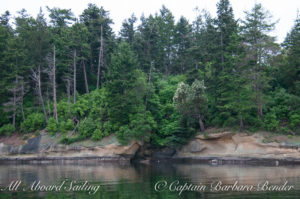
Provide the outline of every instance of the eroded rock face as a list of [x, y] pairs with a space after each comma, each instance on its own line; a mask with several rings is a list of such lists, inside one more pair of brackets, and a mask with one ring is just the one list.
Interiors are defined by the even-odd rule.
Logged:
[[84, 144], [70, 145], [66, 145], [58, 144], [57, 141], [52, 140], [46, 135], [42, 134], [42, 135], [37, 136], [30, 139], [26, 142], [18, 146], [0, 143], [0, 159], [5, 160], [21, 160], [32, 159], [37, 160], [41, 159], [45, 160], [49, 159], [49, 160], [53, 159], [57, 160], [62, 159], [98, 158], [102, 160], [129, 160], [133, 157], [140, 147], [141, 144], [133, 140], [130, 144], [123, 146], [118, 143], [99, 144], [99, 146], [92, 146], [88, 146]]
[[300, 153], [297, 148], [287, 147], [282, 145], [278, 143], [262, 143], [263, 137], [257, 134], [252, 135], [240, 134], [238, 133], [236, 134], [228, 132], [222, 132], [224, 133], [211, 134], [206, 137], [202, 135], [197, 136], [180, 150], [177, 152], [176, 157], [235, 157], [243, 157], [266, 158], [300, 158]]

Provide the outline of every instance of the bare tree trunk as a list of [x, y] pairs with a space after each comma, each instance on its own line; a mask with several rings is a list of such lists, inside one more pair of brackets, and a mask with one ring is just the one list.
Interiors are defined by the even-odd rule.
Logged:
[[150, 69], [148, 79], [148, 86], [146, 95], [145, 104], [145, 108], [147, 111], [148, 96], [150, 91], [151, 85], [151, 78], [152, 72], [153, 60], [150, 65]]
[[92, 44], [90, 44], [90, 69], [91, 73], [94, 73], [93, 66], [93, 59], [92, 48]]
[[48, 115], [52, 114], [51, 113], [50, 106], [50, 100], [48, 88], [47, 87], [46, 93], [47, 107], [48, 111]]
[[70, 87], [71, 87], [70, 83], [70, 79], [68, 77], [66, 81], [67, 81], [67, 98], [68, 108], [68, 112], [71, 113], [70, 108]]
[[100, 86], [101, 78], [101, 69], [103, 66], [103, 61], [104, 63], [103, 56], [103, 44], [104, 46], [103, 41], [103, 26], [101, 23], [100, 41], [99, 57], [98, 64], [97, 80], [97, 90]]
[[57, 111], [57, 107], [56, 92], [56, 70], [55, 55], [56, 57], [55, 52], [55, 45], [53, 48], [53, 97], [54, 109], [53, 111], [54, 117], [56, 120], [57, 122], [58, 120]]
[[[261, 46], [257, 46], [259, 39], [256, 34], [254, 34], [255, 52], [254, 56], [255, 60], [255, 66], [254, 79], [255, 83], [254, 84], [256, 96], [256, 100], [257, 112], [259, 118], [262, 118], [263, 114], [262, 109], [262, 90], [261, 77], [262, 73], [261, 68]], [[257, 29], [256, 30], [257, 32]]]
[[200, 130], [202, 133], [205, 129], [202, 119], [202, 117], [199, 113], [199, 117], [198, 115], [199, 119], [198, 117], [199, 121]]
[[85, 63], [86, 62], [82, 61], [83, 67], [84, 78], [85, 86], [86, 93], [89, 93], [88, 82], [87, 78], [86, 69]]
[[18, 82], [18, 79], [16, 75], [15, 84], [15, 85], [13, 89], [13, 109], [12, 124], [15, 129], [16, 110], [16, 94]]
[[257, 89], [257, 113], [260, 118], [264, 117], [263, 116], [262, 107], [262, 84], [261, 80], [262, 72], [260, 61], [260, 57], [258, 60], [259, 60], [258, 71], [257, 80], [258, 84]]
[[76, 50], [75, 48], [73, 55], [73, 73], [74, 71], [73, 76], [73, 102], [75, 105], [76, 101]]
[[42, 105], [44, 116], [46, 121], [48, 121], [48, 119], [45, 107], [43, 98], [42, 94], [41, 85], [41, 73], [40, 64], [38, 67], [38, 75], [37, 80], [38, 88], [38, 92], [40, 100], [40, 102]]
[[25, 120], [24, 110], [23, 103], [23, 99], [25, 94], [24, 87], [24, 81], [22, 81], [21, 84], [21, 99], [19, 100], [21, 100], [20, 104], [21, 102], [21, 106], [22, 118], [24, 122]]
[[240, 131], [242, 131], [244, 127], [243, 120], [243, 118], [241, 114], [240, 117]]

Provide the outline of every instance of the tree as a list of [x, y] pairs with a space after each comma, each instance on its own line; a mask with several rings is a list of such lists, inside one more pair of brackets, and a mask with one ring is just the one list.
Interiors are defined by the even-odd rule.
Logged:
[[277, 47], [274, 43], [274, 38], [267, 34], [274, 29], [276, 23], [270, 22], [271, 18], [270, 14], [264, 10], [261, 4], [256, 4], [250, 12], [245, 12], [246, 16], [245, 21], [243, 21], [242, 31], [247, 51], [249, 63], [250, 71], [253, 77], [253, 87], [255, 94], [255, 98], [257, 110], [257, 115], [261, 118], [263, 115], [264, 96], [264, 92], [267, 88], [268, 84], [268, 79], [266, 75], [266, 71], [270, 61], [270, 57], [274, 51], [274, 47]]
[[283, 45], [286, 51], [286, 62], [280, 67], [279, 72], [280, 80], [283, 87], [289, 90], [290, 93], [300, 96], [300, 80], [299, 82], [300, 77], [300, 25], [300, 18], [299, 13], [296, 19], [294, 26], [291, 31], [287, 35]]
[[[20, 76], [30, 76], [34, 83], [37, 93], [39, 100], [39, 106], [41, 104], [44, 115], [46, 121], [48, 119], [46, 111], [43, 97], [42, 84], [42, 73], [46, 63], [45, 57], [49, 53], [50, 47], [49, 43], [50, 37], [46, 21], [43, 14], [41, 9], [35, 20], [27, 14], [26, 10], [22, 10], [19, 12], [20, 16], [16, 18], [16, 31], [18, 34], [17, 40], [17, 44], [22, 45], [22, 54], [23, 59], [17, 58], [18, 61], [16, 63], [21, 66], [21, 65], [24, 67], [18, 67], [18, 71]], [[31, 74], [27, 74], [30, 70]]]
[[51, 18], [50, 22], [54, 25], [53, 26], [59, 27], [58, 31], [59, 30], [67, 26], [67, 25], [72, 23], [73, 20], [74, 22], [73, 13], [72, 14], [71, 9], [63, 9], [57, 8], [55, 7], [51, 9], [52, 8], [47, 7], [48, 11], [50, 12], [49, 17]]
[[165, 75], [169, 75], [172, 70], [172, 66], [174, 49], [174, 44], [175, 26], [174, 17], [169, 9], [168, 9], [164, 6], [163, 5], [160, 11], [160, 15], [156, 16], [156, 21], [158, 29], [159, 38], [158, 43], [158, 63], [161, 67], [165, 67], [160, 71], [163, 71]]
[[237, 76], [234, 74], [238, 64], [240, 57], [242, 50], [239, 46], [238, 28], [237, 23], [234, 18], [233, 10], [228, 0], [220, 0], [217, 6], [217, 18], [215, 22], [217, 27], [218, 34], [217, 57], [213, 65], [214, 69], [215, 92], [213, 95], [215, 99], [216, 111], [214, 115], [215, 119], [213, 120], [215, 124], [220, 125], [232, 125], [231, 122], [236, 119], [236, 117], [230, 105], [232, 102], [231, 96], [233, 91], [235, 81]]
[[[89, 94], [88, 84], [88, 80], [86, 66], [85, 68], [86, 59], [89, 55], [90, 51], [90, 47], [88, 43], [89, 33], [87, 28], [84, 23], [79, 23], [76, 19], [76, 23], [73, 24], [69, 33], [70, 42], [69, 43], [70, 47], [68, 48], [73, 51], [72, 54], [73, 74], [73, 103], [77, 102], [76, 101], [76, 93], [78, 88], [77, 84], [78, 78], [76, 77], [77, 73], [76, 74], [77, 68], [77, 63], [79, 62], [83, 70], [83, 80], [84, 78], [85, 92]], [[82, 76], [79, 76], [79, 78], [82, 78]]]
[[220, 52], [220, 56], [221, 70], [224, 70], [225, 65], [223, 64], [226, 62], [225, 57], [224, 55], [226, 46], [230, 43], [230, 38], [233, 33], [236, 29], [237, 28], [237, 24], [234, 18], [233, 10], [230, 4], [229, 0], [220, 0], [217, 4], [217, 16], [216, 23], [218, 28], [219, 34], [219, 39], [220, 47], [219, 45]]
[[[94, 4], [88, 4], [88, 8], [84, 10], [80, 17], [80, 19], [87, 27], [90, 34], [88, 40], [90, 47], [90, 54], [89, 52], [90, 57], [89, 61], [90, 69], [92, 73], [96, 74], [96, 88], [100, 88], [101, 82], [103, 79], [103, 73], [105, 69], [105, 65], [109, 64], [110, 58], [111, 53], [113, 52], [113, 48], [115, 47], [114, 42], [114, 36], [112, 30], [110, 26], [113, 22], [109, 17], [109, 12], [104, 9], [103, 7], [99, 8]], [[97, 64], [97, 73], [94, 73], [94, 64]]]
[[133, 13], [131, 16], [131, 17], [126, 20], [123, 21], [122, 26], [120, 32], [120, 36], [129, 44], [133, 47], [134, 38], [135, 34], [135, 30], [134, 25], [136, 23], [137, 19]]
[[146, 76], [138, 69], [137, 59], [127, 43], [125, 42], [121, 42], [112, 57], [112, 61], [108, 71], [107, 93], [107, 101], [109, 105], [108, 114], [110, 122], [114, 125], [114, 129], [121, 140], [127, 140], [131, 137], [132, 138], [142, 139], [144, 141], [148, 140], [150, 133], [155, 125], [150, 112], [145, 111], [144, 98], [146, 94], [147, 84]]
[[57, 104], [56, 87], [56, 53], [55, 44], [53, 47], [53, 51], [51, 55], [47, 58], [48, 62], [48, 68], [47, 72], [52, 86], [53, 96], [53, 117], [54, 117], [56, 121], [58, 121], [57, 108]]
[[[49, 17], [51, 18], [50, 22], [52, 23], [52, 39], [53, 47], [52, 58], [49, 62], [49, 76], [52, 81], [53, 95], [53, 113], [54, 117], [58, 122], [57, 107], [57, 95], [56, 80], [57, 82], [56, 75], [56, 65], [61, 65], [59, 73], [63, 73], [67, 70], [69, 63], [64, 61], [65, 54], [70, 54], [70, 42], [68, 37], [69, 31], [67, 25], [71, 23], [74, 19], [73, 14], [70, 9], [66, 9], [52, 8], [47, 7], [48, 11], [50, 12]], [[75, 81], [73, 93], [74, 101], [76, 101], [76, 83]], [[75, 57], [73, 57], [73, 64], [75, 69], [76, 74], [76, 63], [74, 60], [76, 57], [76, 53], [74, 53]], [[74, 78], [76, 82], [76, 75], [75, 73]], [[61, 76], [63, 75], [58, 75]]]
[[140, 69], [141, 67], [144, 72], [149, 72], [151, 67], [151, 63], [153, 63], [152, 67], [156, 68], [161, 71], [161, 67], [158, 56], [158, 40], [159, 42], [158, 26], [155, 19], [151, 14], [148, 18], [147, 18], [143, 16], [141, 18], [141, 23], [138, 27], [138, 29], [135, 37], [136, 41], [134, 44], [134, 48], [135, 52], [138, 56], [138, 60], [140, 64]]
[[189, 52], [188, 51], [192, 44], [192, 28], [187, 19], [183, 17], [181, 17], [177, 23], [175, 27], [175, 32], [174, 43], [176, 51], [176, 57], [174, 63], [174, 73], [183, 73], [189, 70], [192, 65], [193, 65], [191, 57]]
[[200, 130], [202, 133], [205, 129], [204, 125], [203, 120], [204, 113], [207, 105], [207, 101], [205, 95], [205, 88], [204, 83], [203, 81], [195, 80], [191, 86], [188, 85], [184, 83], [183, 82], [179, 83], [178, 87], [174, 95], [173, 100], [175, 104], [177, 110], [184, 115], [188, 115], [197, 118], [199, 123]]

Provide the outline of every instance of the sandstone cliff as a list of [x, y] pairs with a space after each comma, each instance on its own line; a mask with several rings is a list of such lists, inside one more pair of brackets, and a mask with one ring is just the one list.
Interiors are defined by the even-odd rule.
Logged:
[[129, 144], [124, 146], [119, 144], [117, 140], [114, 136], [110, 136], [98, 142], [87, 142], [85, 141], [68, 145], [59, 144], [57, 139], [54, 138], [45, 133], [41, 133], [41, 135], [36, 136], [29, 139], [20, 143], [18, 139], [18, 144], [14, 143], [9, 143], [4, 140], [0, 144], [0, 160], [5, 161], [9, 160], [24, 161], [33, 161], [40, 160], [38, 161], [59, 160], [75, 160], [90, 159], [105, 161], [128, 161], [134, 156], [136, 152], [140, 147], [140, 143], [133, 141]]

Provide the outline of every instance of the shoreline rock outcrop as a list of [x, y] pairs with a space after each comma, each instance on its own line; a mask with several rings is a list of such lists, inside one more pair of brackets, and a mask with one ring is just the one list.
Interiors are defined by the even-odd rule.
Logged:
[[58, 144], [57, 141], [47, 134], [43, 133], [41, 135], [30, 138], [26, 142], [17, 145], [7, 144], [4, 142], [0, 142], [0, 163], [12, 161], [31, 162], [45, 162], [54, 161], [71, 162], [84, 160], [85, 162], [100, 161], [129, 161], [136, 159], [141, 162], [145, 163], [165, 161], [191, 162], [206, 163], [214, 165], [223, 164], [267, 164], [276, 166], [287, 164], [300, 164], [300, 149], [296, 146], [288, 146], [284, 144], [276, 143], [264, 143], [264, 137], [259, 134], [248, 135], [243, 133], [222, 132], [207, 135], [199, 134], [192, 139], [185, 145], [178, 149], [167, 147], [160, 149], [155, 149], [150, 146], [144, 145], [134, 140], [127, 145], [120, 145], [115, 136], [111, 135], [98, 142], [84, 141], [76, 143], [70, 145]]
[[24, 143], [20, 145], [10, 145], [3, 142], [0, 143], [0, 161], [20, 161], [24, 162], [41, 161], [62, 161], [66, 160], [70, 161], [87, 160], [112, 161], [130, 161], [134, 157], [136, 152], [140, 147], [141, 144], [135, 141], [133, 141], [127, 145], [121, 145], [116, 141], [112, 143], [94, 142], [92, 147], [85, 143], [78, 143], [69, 145], [59, 144], [48, 135], [46, 134], [42, 134], [35, 137], [29, 139]]

